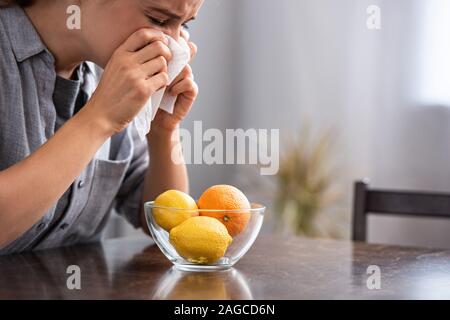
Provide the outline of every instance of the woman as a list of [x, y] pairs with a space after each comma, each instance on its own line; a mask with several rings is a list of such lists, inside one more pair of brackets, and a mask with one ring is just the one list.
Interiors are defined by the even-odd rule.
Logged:
[[[48, 248], [98, 240], [112, 210], [124, 215], [135, 226], [146, 230], [142, 204], [168, 189], [177, 189], [188, 192], [188, 180], [185, 165], [175, 165], [171, 160], [171, 151], [178, 142], [178, 126], [192, 106], [198, 91], [189, 65], [169, 86], [168, 91], [177, 98], [173, 115], [160, 110], [152, 124], [152, 130], [144, 143], [139, 139], [132, 121], [146, 102], [156, 91], [168, 85], [167, 64], [172, 57], [164, 35], [177, 39], [181, 36], [187, 39], [186, 24], [197, 15], [204, 0], [0, 0], [0, 254]], [[72, 18], [67, 12], [70, 5], [78, 5], [81, 13], [81, 28], [67, 28], [67, 19]], [[196, 52], [196, 46], [189, 41], [192, 57]]]

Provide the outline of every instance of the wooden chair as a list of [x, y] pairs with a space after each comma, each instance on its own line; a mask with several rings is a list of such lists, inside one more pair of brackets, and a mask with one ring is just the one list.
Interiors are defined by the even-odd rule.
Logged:
[[412, 192], [381, 190], [369, 189], [368, 180], [355, 182], [354, 193], [353, 218], [352, 237], [354, 241], [367, 241], [367, 214], [408, 216], [415, 217], [441, 217], [450, 218], [450, 194], [445, 194], [421, 192]]

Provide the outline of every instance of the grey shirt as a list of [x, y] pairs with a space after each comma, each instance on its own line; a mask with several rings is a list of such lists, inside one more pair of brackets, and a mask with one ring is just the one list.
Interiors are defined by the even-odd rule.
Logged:
[[[101, 76], [101, 68], [90, 62], [83, 63], [78, 71], [78, 80], [73, 83], [58, 77], [55, 72], [54, 58], [43, 43], [28, 17], [20, 7], [14, 6], [0, 9], [0, 171], [6, 169], [27, 157], [41, 146], [69, 119], [80, 109], [93, 93]], [[130, 125], [126, 130], [113, 136], [108, 142], [107, 153], [93, 158], [62, 198], [51, 207], [38, 222], [17, 239], [0, 250], [0, 255], [29, 250], [45, 249], [65, 245], [97, 241], [101, 239], [102, 231], [110, 215], [115, 211], [123, 215], [136, 227], [140, 226], [139, 213], [145, 173], [149, 163], [147, 143], [140, 141], [134, 126]], [[41, 186], [45, 189], [45, 180]]]
[[[55, 87], [53, 95], [53, 100], [56, 111], [56, 115], [55, 132], [71, 117], [76, 114], [79, 109], [85, 105], [87, 96], [81, 92], [81, 79], [85, 76], [80, 72], [84, 71], [83, 66], [77, 68], [75, 74], [77, 79], [66, 79], [57, 75], [55, 81]], [[71, 185], [60, 198], [55, 209], [55, 213], [53, 219], [53, 225], [57, 224], [61, 218], [62, 218], [70, 203], [70, 197], [73, 189]]]

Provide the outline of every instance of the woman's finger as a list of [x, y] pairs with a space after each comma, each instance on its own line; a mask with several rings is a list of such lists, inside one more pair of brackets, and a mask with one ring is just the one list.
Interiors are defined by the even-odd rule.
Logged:
[[123, 49], [129, 52], [135, 52], [143, 48], [152, 42], [157, 41], [161, 41], [166, 44], [167, 40], [163, 32], [156, 30], [148, 28], [142, 28], [134, 33], [126, 40], [122, 46]]
[[163, 56], [166, 60], [166, 61], [170, 61], [172, 58], [172, 53], [168, 46], [163, 42], [158, 40], [159, 41], [155, 41], [148, 45], [143, 48], [137, 52], [135, 54], [136, 61], [140, 64], [142, 64], [152, 60], [159, 56]]
[[180, 32], [181, 37], [185, 39], [185, 40], [188, 44], [190, 48], [190, 58], [191, 56], [190, 62], [192, 62], [192, 61], [196, 55], [198, 50], [196, 45], [195, 44], [195, 43], [189, 41], [190, 37], [190, 35], [188, 31], [184, 29]]
[[192, 78], [185, 78], [185, 79], [181, 81], [174, 86], [169, 90], [169, 93], [174, 96], [179, 96], [177, 95], [183, 94], [186, 98], [194, 100], [198, 93], [198, 86]]
[[190, 37], [190, 33], [185, 29], [182, 29], [180, 33], [181, 37], [182, 37], [187, 41], [185, 42], [189, 42]]
[[158, 56], [158, 57], [152, 60], [147, 62], [142, 65], [142, 69], [146, 76], [149, 78], [153, 77], [154, 75], [158, 73], [163, 72], [167, 73], [167, 68], [168, 70], [167, 64], [167, 60], [162, 56]]
[[151, 92], [155, 92], [167, 86], [167, 83], [169, 79], [168, 74], [165, 72], [160, 72], [147, 80], [149, 84], [149, 88]]
[[193, 99], [187, 97], [183, 94], [184, 95], [179, 95], [177, 98], [175, 107], [173, 115], [174, 116], [180, 121], [181, 121], [187, 116], [193, 105]]
[[178, 76], [174, 79], [170, 85], [171, 85], [172, 88], [174, 86], [185, 78], [194, 78], [192, 71], [192, 69], [190, 65], [186, 65], [186, 66]]
[[196, 44], [192, 42], [188, 42], [188, 44], [190, 48], [191, 53], [190, 62], [192, 62], [195, 57], [197, 53], [198, 49]]

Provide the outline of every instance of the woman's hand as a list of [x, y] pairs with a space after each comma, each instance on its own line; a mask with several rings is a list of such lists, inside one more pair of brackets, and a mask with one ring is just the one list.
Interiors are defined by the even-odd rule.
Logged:
[[[168, 89], [168, 93], [174, 96], [177, 96], [173, 114], [169, 114], [163, 110], [159, 109], [153, 122], [152, 123], [152, 131], [162, 130], [169, 133], [174, 131], [182, 120], [187, 116], [198, 94], [198, 86], [194, 80], [192, 69], [188, 64], [173, 82]], [[191, 50], [191, 62], [197, 52], [197, 47], [194, 43], [189, 41], [189, 35], [186, 31], [182, 31], [181, 35], [188, 43]]]
[[85, 108], [89, 110], [93, 117], [98, 117], [100, 123], [112, 135], [121, 131], [129, 125], [148, 100], [154, 93], [168, 84], [167, 63], [171, 60], [172, 56], [163, 32], [151, 29], [145, 28], [139, 30], [133, 34], [115, 51], [106, 67], [101, 80], [95, 92]]

